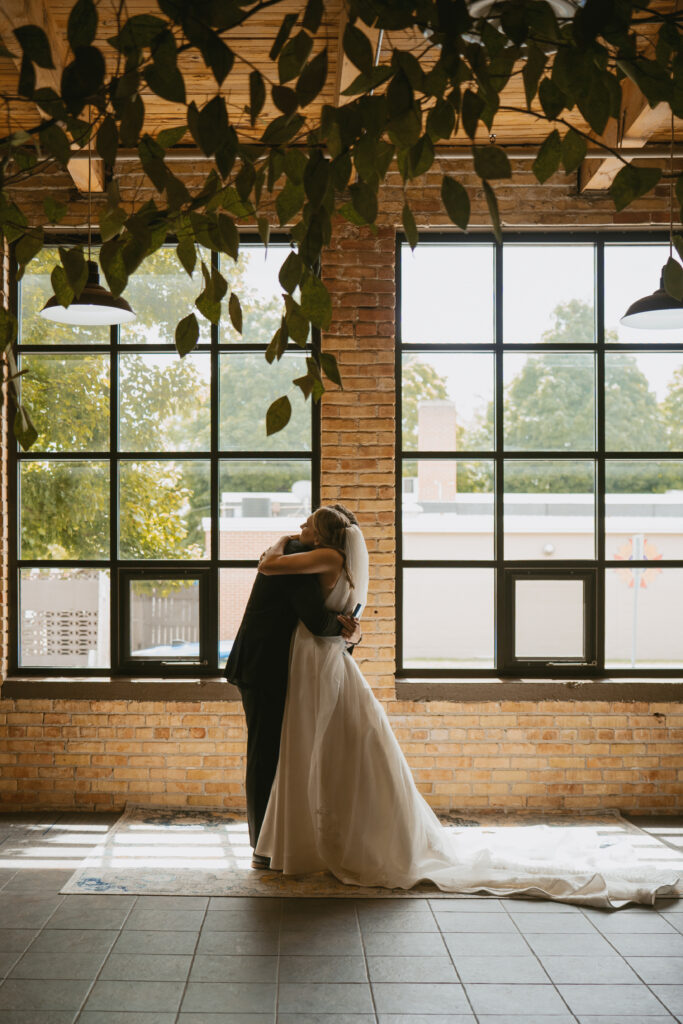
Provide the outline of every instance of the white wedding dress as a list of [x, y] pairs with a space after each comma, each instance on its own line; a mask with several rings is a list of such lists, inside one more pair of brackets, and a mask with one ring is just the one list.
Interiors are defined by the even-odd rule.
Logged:
[[[472, 828], [456, 835], [445, 829], [417, 789], [384, 710], [340, 638], [317, 638], [300, 622], [293, 637], [279, 764], [255, 853], [271, 858], [271, 868], [289, 874], [305, 874], [328, 870], [346, 884], [408, 889], [423, 880], [430, 880], [441, 890], [461, 893], [526, 894], [559, 901], [607, 907], [622, 906], [625, 902], [653, 903], [656, 896], [681, 892], [681, 866], [636, 859], [627, 835], [599, 836], [597, 827], [509, 826], [493, 832]], [[328, 608], [348, 611], [367, 594], [367, 551], [359, 528], [353, 526], [354, 536], [347, 541], [347, 559], [355, 587], [351, 588], [343, 571], [326, 600]]]

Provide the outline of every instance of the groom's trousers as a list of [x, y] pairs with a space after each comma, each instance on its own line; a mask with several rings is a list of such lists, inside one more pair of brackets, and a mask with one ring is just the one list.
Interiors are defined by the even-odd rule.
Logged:
[[265, 814], [278, 763], [280, 740], [286, 695], [286, 686], [272, 687], [255, 686], [240, 690], [248, 731], [246, 781], [247, 813], [250, 843], [255, 848]]

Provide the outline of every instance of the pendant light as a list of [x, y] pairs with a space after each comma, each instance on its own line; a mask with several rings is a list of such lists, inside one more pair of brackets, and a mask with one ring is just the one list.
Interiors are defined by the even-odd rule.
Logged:
[[[659, 288], [651, 294], [643, 297], [632, 303], [620, 321], [622, 325], [632, 328], [650, 330], [683, 329], [683, 301], [678, 300], [667, 293], [664, 286], [663, 270]], [[673, 258], [673, 167], [674, 145], [674, 120], [672, 111], [671, 120], [670, 183], [670, 193], [669, 198], [670, 216], [669, 259]]]
[[75, 326], [92, 326], [124, 324], [133, 321], [136, 315], [127, 301], [121, 297], [116, 297], [100, 284], [98, 264], [91, 257], [92, 213], [91, 169], [91, 138], [88, 142], [88, 240], [87, 281], [79, 297], [73, 299], [71, 303], [65, 308], [54, 294], [39, 312], [43, 318], [61, 324]]

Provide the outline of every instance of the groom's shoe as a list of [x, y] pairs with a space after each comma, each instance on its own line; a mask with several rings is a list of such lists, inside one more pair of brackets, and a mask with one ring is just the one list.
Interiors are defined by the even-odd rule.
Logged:
[[261, 855], [253, 854], [251, 864], [252, 868], [263, 869], [270, 869], [270, 858]]

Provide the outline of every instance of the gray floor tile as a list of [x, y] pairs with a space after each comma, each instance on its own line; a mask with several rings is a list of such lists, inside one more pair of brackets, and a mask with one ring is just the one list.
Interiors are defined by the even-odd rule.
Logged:
[[470, 1014], [452, 1014], [378, 1014], [378, 1020], [379, 1024], [476, 1024], [476, 1018]]
[[3, 886], [3, 892], [35, 892], [43, 890], [50, 890], [55, 896], [73, 874], [72, 870], [45, 868], [41, 869], [23, 870], [7, 873], [12, 875]]
[[665, 1006], [669, 1010], [676, 1015], [683, 1015], [683, 984], [667, 984], [663, 985], [653, 985], [652, 990]]
[[606, 1015], [580, 1015], [575, 1018], [580, 1024], [625, 1024], [625, 1020], [627, 1019], [628, 1024], [674, 1024], [675, 1018], [665, 1013], [662, 1007], [662, 1015], [629, 1015], [626, 1019], [622, 1016]]
[[434, 911], [440, 930], [445, 933], [452, 932], [465, 932], [482, 933], [487, 932], [499, 934], [504, 933], [517, 933], [514, 921], [505, 914], [480, 912], [475, 914], [467, 912], [452, 911], [444, 912]]
[[207, 911], [203, 928], [214, 931], [278, 931], [280, 921], [280, 912], [276, 909], [265, 909], [261, 912], [253, 911]]
[[683, 980], [683, 957], [628, 957], [627, 962], [646, 984], [681, 984]]
[[454, 958], [461, 955], [496, 956], [508, 956], [512, 957], [529, 956], [529, 946], [522, 936], [518, 934], [509, 934], [497, 935], [493, 933], [450, 933], [444, 935], [444, 940], [450, 953]]
[[538, 1014], [534, 1013], [526, 1014], [509, 1014], [505, 1013], [492, 1015], [488, 1014], [479, 1014], [477, 1018], [478, 1024], [576, 1024], [576, 1018], [566, 1010], [565, 1013], [553, 1014]]
[[107, 953], [77, 952], [70, 951], [62, 952], [38, 952], [31, 948], [22, 957], [12, 970], [10, 977], [29, 979], [66, 979], [94, 979]]
[[559, 991], [569, 1007], [576, 1015], [583, 1014], [597, 1015], [602, 1014], [629, 1017], [634, 1015], [661, 1014], [662, 1006], [645, 985], [565, 985], [557, 985]]
[[545, 985], [537, 984], [466, 984], [465, 989], [476, 1014], [494, 1014], [524, 1015], [528, 1018], [531, 1014], [554, 1015], [567, 1013], [567, 1008], [553, 986], [549, 983]]
[[524, 934], [538, 934], [542, 933], [563, 934], [596, 934], [592, 923], [581, 914], [553, 913], [548, 912], [540, 913], [529, 912], [516, 915], [514, 919], [518, 929]]
[[15, 929], [3, 927], [0, 931], [0, 952], [12, 951], [22, 952], [30, 944], [39, 933], [37, 929]]
[[73, 894], [68, 894], [60, 898], [64, 901], [60, 905], [64, 908], [72, 908], [79, 911], [91, 911], [95, 909], [108, 910], [115, 906], [119, 909], [128, 911], [136, 904], [137, 896], [125, 894], [91, 894], [87, 895]]
[[116, 930], [78, 929], [47, 929], [38, 934], [31, 946], [30, 953], [37, 953], [95, 953], [105, 955], [109, 950], [120, 933]]
[[277, 956], [237, 955], [222, 955], [198, 954], [194, 959], [190, 976], [191, 982], [224, 982], [275, 983], [277, 979]]
[[143, 895], [138, 897], [135, 905], [136, 909], [173, 910], [206, 910], [209, 904], [209, 897], [203, 896], [187, 896], [155, 895], [149, 896]]
[[214, 1012], [223, 1013], [227, 1012], [254, 1013], [275, 1012], [276, 985], [252, 983], [215, 983], [205, 982], [199, 983], [189, 982], [183, 999], [182, 1010], [208, 1014]]
[[152, 981], [97, 980], [88, 998], [85, 1008], [89, 1010], [107, 1010], [114, 1006], [118, 1009], [129, 1011], [169, 1012], [177, 1010], [181, 1000], [184, 982]]
[[466, 912], [484, 912], [488, 913], [497, 912], [505, 913], [505, 909], [502, 902], [499, 898], [489, 897], [464, 897], [452, 900], [436, 899], [429, 899], [429, 905], [433, 911]]
[[48, 928], [68, 929], [72, 928], [80, 930], [87, 929], [120, 929], [130, 909], [119, 904], [116, 898], [112, 897], [108, 907], [84, 906], [77, 906], [59, 907], [54, 913], [47, 924]]
[[125, 922], [125, 929], [144, 930], [199, 931], [204, 917], [204, 910], [158, 910], [151, 907], [139, 908], [135, 906]]
[[21, 955], [21, 950], [16, 950], [12, 951], [0, 951], [0, 978], [4, 978], [11, 970], [18, 960]]
[[471, 1012], [462, 986], [458, 984], [449, 984], [373, 983], [372, 987], [377, 1013], [382, 1014], [396, 1013], [401, 1014], [466, 1014]]
[[75, 1011], [69, 1011], [47, 1010], [43, 1011], [35, 1010], [0, 1010], [0, 1024], [70, 1024], [74, 1021]]
[[82, 980], [61, 980], [39, 981], [19, 979], [6, 979], [0, 988], [0, 1009], [17, 1010], [77, 1010], [90, 986], [90, 981]]
[[365, 935], [363, 939], [366, 955], [391, 955], [395, 957], [412, 957], [445, 956], [447, 952], [444, 937], [437, 933], [414, 933], [406, 932], [397, 934], [393, 933], [372, 932]]
[[377, 911], [359, 913], [360, 926], [364, 935], [373, 932], [400, 932], [409, 931], [417, 933], [428, 933], [438, 931], [437, 923], [431, 911], [403, 913], [396, 911], [387, 912]]
[[114, 952], [109, 955], [100, 975], [100, 979], [124, 981], [186, 981], [192, 961], [191, 955], [140, 953], [120, 953]]
[[541, 956], [542, 964], [555, 984], [641, 984], [640, 979], [620, 956], [614, 954], [610, 956]]
[[278, 991], [278, 1013], [308, 1014], [323, 1013], [327, 1014], [342, 1013], [373, 1013], [373, 1007], [369, 984], [320, 983], [316, 984], [304, 983], [280, 983]]
[[[278, 1024], [375, 1024], [375, 1014], [365, 1014], [343, 1013], [338, 1014], [316, 1013], [278, 1013], [277, 1018]], [[215, 1024], [211, 1020], [208, 1024]], [[246, 1020], [244, 1024], [251, 1024]]]
[[111, 1010], [85, 1010], [78, 1018], [78, 1024], [174, 1024], [176, 1017], [176, 1013], [127, 1011]]
[[279, 937], [277, 933], [255, 932], [242, 933], [238, 932], [214, 931], [202, 930], [197, 947], [197, 953], [206, 954], [237, 955], [277, 955], [279, 947]]
[[631, 912], [625, 909], [602, 916], [591, 914], [589, 920], [599, 931], [608, 936], [615, 934], [640, 934], [663, 933], [673, 934], [677, 930], [663, 916], [648, 908], [649, 911], [641, 911]]
[[274, 1024], [275, 1018], [274, 1012], [264, 1013], [213, 1013], [209, 1015], [203, 1012], [181, 1012], [178, 1017], [178, 1024]]
[[448, 956], [436, 957], [424, 957], [416, 956], [412, 958], [385, 956], [368, 956], [367, 961], [369, 975], [371, 982], [401, 983], [446, 983], [459, 981], [455, 968]]
[[530, 954], [526, 956], [509, 957], [492, 955], [486, 956], [454, 956], [455, 967], [463, 983], [497, 983], [524, 984], [535, 983], [544, 984], [548, 982], [548, 977], [536, 958]]
[[677, 934], [632, 934], [628, 935], [610, 935], [610, 941], [613, 947], [623, 956], [683, 956], [683, 935]]
[[[261, 908], [265, 905], [282, 908], [283, 904], [297, 904], [301, 902], [313, 905], [324, 901], [312, 899], [306, 899], [252, 896], [210, 896], [208, 909], [215, 910], [245, 910]], [[329, 900], [323, 902], [339, 902]]]
[[165, 930], [157, 931], [130, 929], [126, 929], [114, 934], [118, 935], [113, 951], [117, 954], [143, 954], [190, 955], [194, 953], [198, 939], [196, 931], [179, 931]]
[[504, 901], [504, 909], [513, 916], [515, 916], [520, 913], [546, 913], [555, 914], [559, 913], [576, 914], [581, 914], [581, 909], [574, 905], [551, 900], [537, 899], [521, 896], [509, 898]]
[[362, 955], [363, 949], [359, 933], [337, 934], [330, 930], [326, 932], [314, 933], [309, 931], [303, 932], [284, 931], [280, 932], [280, 951], [282, 955]]
[[64, 897], [51, 895], [38, 896], [25, 894], [0, 892], [0, 919], [3, 924], [3, 929], [37, 929], [42, 927], [59, 906]]
[[526, 935], [526, 939], [534, 953], [540, 956], [574, 955], [579, 956], [613, 955], [615, 951], [612, 944], [599, 934], [577, 934], [531, 933]]
[[364, 958], [360, 956], [286, 956], [280, 956], [279, 969], [279, 983], [323, 983], [332, 982], [367, 983], [367, 975]]

